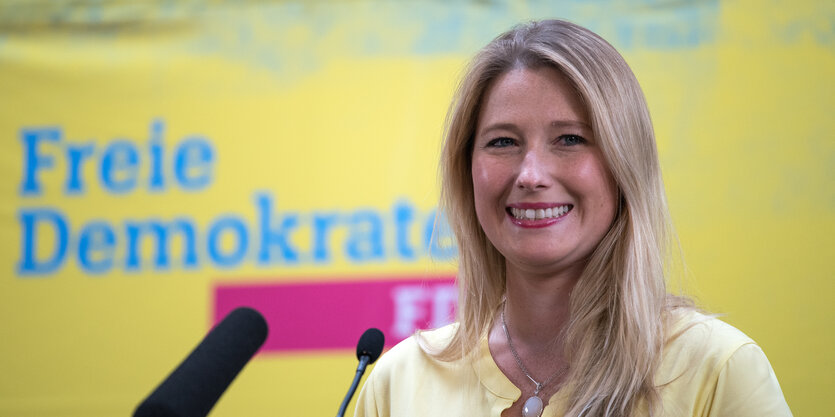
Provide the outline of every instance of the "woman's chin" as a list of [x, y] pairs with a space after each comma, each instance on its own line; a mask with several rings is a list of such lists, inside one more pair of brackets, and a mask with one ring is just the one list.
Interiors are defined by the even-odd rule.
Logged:
[[538, 274], [551, 272], [558, 273], [568, 268], [577, 263], [572, 261], [571, 257], [566, 254], [561, 255], [550, 252], [528, 252], [523, 255], [518, 254], [511, 256], [505, 256], [508, 265], [522, 271], [530, 271]]

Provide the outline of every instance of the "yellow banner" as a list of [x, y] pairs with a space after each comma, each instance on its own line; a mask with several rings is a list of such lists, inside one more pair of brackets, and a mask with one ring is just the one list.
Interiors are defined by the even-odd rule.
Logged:
[[3, 202], [0, 229], [0, 416], [104, 416], [128, 414], [188, 353], [218, 319], [236, 305], [253, 304], [263, 307], [272, 331], [262, 352], [246, 367], [211, 415], [334, 415], [352, 377], [356, 362], [351, 347], [365, 327], [379, 326], [392, 344], [418, 328], [448, 323], [454, 307], [455, 250], [448, 231], [437, 214], [437, 167], [444, 116], [457, 80], [468, 58], [497, 34], [524, 20], [561, 17], [596, 30], [623, 53], [644, 87], [656, 128], [671, 208], [687, 263], [688, 277], [682, 287], [758, 341], [770, 359], [792, 410], [798, 415], [832, 415], [835, 408], [822, 400], [834, 384], [832, 280], [835, 222], [833, 84], [835, 7], [829, 2], [752, 2], [615, 0], [596, 2], [356, 2], [13, 1], [0, 4], [0, 122]]

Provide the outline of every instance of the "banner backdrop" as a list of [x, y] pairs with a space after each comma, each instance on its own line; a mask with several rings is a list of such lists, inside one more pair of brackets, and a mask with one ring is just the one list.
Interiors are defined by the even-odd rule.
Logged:
[[833, 385], [833, 254], [835, 250], [835, 122], [831, 114], [835, 95], [835, 8], [830, 1], [754, 2], [615, 0], [591, 2], [410, 2], [102, 1], [4, 2], [0, 7], [0, 150], [2, 157], [0, 240], [0, 416], [107, 416], [128, 414], [190, 351], [214, 323], [239, 304], [263, 311], [271, 327], [268, 341], [213, 410], [216, 416], [328, 415], [334, 414], [356, 368], [353, 347], [365, 327], [382, 328], [390, 346], [421, 328], [450, 323], [455, 309], [455, 246], [438, 211], [437, 163], [446, 109], [466, 60], [497, 34], [524, 20], [552, 17], [570, 19], [603, 35], [624, 54], [644, 87], [655, 123], [670, 202], [687, 264], [686, 279], [670, 282], [757, 340], [769, 356], [793, 411], [799, 415], [833, 415], [835, 408], [825, 399]]

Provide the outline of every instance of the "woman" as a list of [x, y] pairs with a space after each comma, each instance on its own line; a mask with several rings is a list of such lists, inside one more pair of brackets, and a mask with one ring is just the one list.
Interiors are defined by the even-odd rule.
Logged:
[[444, 208], [457, 239], [459, 254], [459, 290], [458, 323], [409, 338], [384, 355], [365, 384], [356, 408], [358, 416], [642, 416], [646, 415], [791, 416], [771, 367], [759, 347], [742, 333], [716, 319], [699, 314], [687, 301], [667, 294], [665, 284], [670, 228], [651, 122], [640, 87], [624, 60], [606, 41], [584, 28], [563, 21], [551, 20], [522, 25], [498, 37], [475, 56], [452, 104], [442, 163]]

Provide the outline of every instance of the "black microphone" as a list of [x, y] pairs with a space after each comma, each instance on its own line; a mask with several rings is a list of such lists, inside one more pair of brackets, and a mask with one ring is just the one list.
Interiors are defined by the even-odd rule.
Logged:
[[361, 378], [364, 373], [367, 366], [377, 360], [382, 352], [384, 344], [384, 336], [382, 332], [375, 328], [368, 328], [362, 335], [358, 342], [356, 354], [359, 362], [354, 379], [337, 413], [337, 417], [343, 417], [349, 403], [355, 392]]
[[186, 358], [135, 410], [134, 417], [169, 417], [206, 416], [229, 385], [265, 341], [268, 333], [267, 323], [261, 314], [255, 310], [247, 307], [241, 307], [231, 312], [212, 330], [206, 336]]

